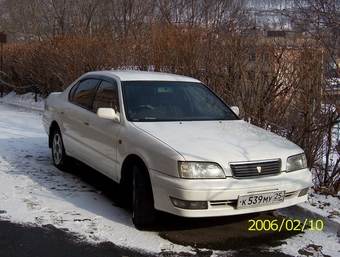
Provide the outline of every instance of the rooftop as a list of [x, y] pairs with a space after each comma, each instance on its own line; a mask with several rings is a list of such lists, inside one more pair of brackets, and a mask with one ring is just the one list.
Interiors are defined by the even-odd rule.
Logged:
[[173, 81], [194, 82], [201, 82], [198, 80], [190, 77], [179, 75], [167, 73], [156, 72], [152, 72], [133, 70], [113, 70], [111, 71], [97, 71], [88, 73], [88, 74], [103, 75], [104, 75], [117, 78], [117, 77], [122, 81]]

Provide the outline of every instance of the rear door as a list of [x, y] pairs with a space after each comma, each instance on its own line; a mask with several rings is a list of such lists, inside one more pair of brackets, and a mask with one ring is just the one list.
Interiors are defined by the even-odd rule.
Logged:
[[70, 90], [69, 97], [69, 104], [64, 108], [61, 113], [63, 127], [63, 131], [62, 131], [65, 148], [68, 154], [84, 161], [88, 159], [89, 155], [89, 151], [84, 144], [84, 138], [87, 133], [88, 125], [88, 113], [90, 112], [94, 94], [97, 86], [100, 82], [100, 78], [91, 77], [87, 77], [75, 84], [75, 86]]

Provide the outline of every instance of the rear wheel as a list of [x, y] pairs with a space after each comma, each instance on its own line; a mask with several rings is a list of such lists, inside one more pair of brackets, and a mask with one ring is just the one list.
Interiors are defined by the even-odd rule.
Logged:
[[55, 129], [52, 133], [52, 156], [53, 162], [56, 167], [61, 170], [65, 170], [69, 165], [69, 160], [70, 158], [66, 155], [64, 146], [61, 134], [59, 129]]
[[154, 203], [151, 184], [146, 168], [142, 164], [132, 166], [133, 178], [133, 223], [137, 226], [143, 226], [152, 225], [156, 223], [157, 213], [156, 209], [154, 207]]

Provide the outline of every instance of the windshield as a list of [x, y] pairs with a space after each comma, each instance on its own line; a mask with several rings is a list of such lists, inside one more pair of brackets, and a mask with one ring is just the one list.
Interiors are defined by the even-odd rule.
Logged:
[[168, 81], [128, 81], [122, 83], [124, 97], [124, 101], [127, 119], [131, 121], [164, 121], [207, 120], [234, 120], [239, 119], [225, 103], [220, 99], [209, 89], [204, 85], [200, 83]]

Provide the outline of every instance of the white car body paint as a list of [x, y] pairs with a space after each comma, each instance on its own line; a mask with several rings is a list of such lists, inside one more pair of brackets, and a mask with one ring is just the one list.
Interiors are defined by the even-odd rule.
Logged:
[[[128, 71], [104, 71], [89, 73], [84, 75], [73, 83], [62, 93], [52, 93], [46, 101], [43, 122], [45, 130], [49, 135], [52, 122], [56, 122], [60, 128], [64, 142], [66, 153], [70, 156], [80, 160], [119, 183], [124, 160], [131, 155], [138, 156], [144, 163], [148, 170], [151, 182], [155, 209], [187, 217], [203, 217], [233, 215], [270, 210], [290, 206], [304, 201], [308, 198], [306, 194], [299, 196], [300, 191], [311, 186], [311, 172], [306, 168], [286, 173], [286, 163], [288, 157], [303, 153], [302, 149], [285, 139], [241, 120], [174, 121], [142, 122], [127, 119], [127, 112], [125, 108], [122, 90], [122, 82], [129, 81], [159, 81], [200, 83], [198, 80], [178, 75], [150, 72]], [[71, 89], [78, 81], [91, 75], [109, 77], [117, 81], [119, 105], [118, 120], [101, 119], [94, 113], [70, 102], [68, 96]], [[178, 161], [210, 162], [218, 164], [223, 170], [226, 177], [222, 179], [184, 179], [180, 177], [178, 169]], [[282, 162], [279, 174], [250, 178], [234, 178], [229, 163], [258, 162], [277, 159]], [[238, 197], [242, 195], [271, 192], [285, 191], [286, 196], [283, 202], [272, 205], [263, 205], [241, 208], [236, 207]], [[188, 209], [175, 207], [169, 198], [171, 197], [185, 201], [202, 201], [207, 202], [207, 209]]]

